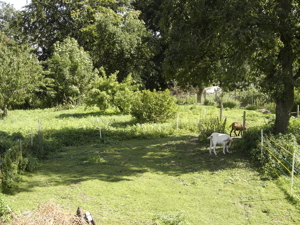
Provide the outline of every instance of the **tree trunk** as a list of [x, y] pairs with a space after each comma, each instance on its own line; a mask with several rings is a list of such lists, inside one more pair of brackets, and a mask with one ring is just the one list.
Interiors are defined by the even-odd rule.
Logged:
[[202, 93], [204, 89], [202, 88], [198, 88], [197, 97], [197, 103], [201, 104], [202, 102]]
[[288, 129], [290, 114], [290, 110], [292, 106], [292, 104], [288, 104], [283, 100], [276, 102], [276, 112], [275, 129], [275, 133], [283, 133], [283, 134], [287, 133]]
[[289, 14], [291, 11], [291, 1], [287, 0], [280, 0], [279, 3], [282, 11], [279, 15], [279, 26], [280, 38], [283, 44], [283, 46], [279, 53], [278, 58], [279, 68], [277, 71], [277, 77], [280, 73], [280, 77], [278, 77], [279, 83], [275, 84], [275, 88], [277, 89], [275, 97], [276, 109], [275, 133], [281, 133], [285, 134], [288, 130], [289, 121], [291, 109], [293, 105], [294, 99], [294, 89], [293, 66], [293, 53], [292, 42], [293, 38], [290, 33], [286, 31], [289, 26]]

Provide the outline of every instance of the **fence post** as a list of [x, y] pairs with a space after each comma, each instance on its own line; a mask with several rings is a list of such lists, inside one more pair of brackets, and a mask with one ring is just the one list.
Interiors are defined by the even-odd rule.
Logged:
[[299, 105], [297, 105], [297, 117], [299, 117]]
[[223, 107], [222, 100], [220, 103], [220, 121], [222, 121], [222, 117]]
[[294, 196], [293, 195], [293, 191], [294, 179], [294, 173], [295, 159], [295, 151], [293, 154], [293, 160], [291, 174], [291, 188], [290, 186], [291, 190], [290, 197]]
[[100, 119], [98, 116], [97, 122], [98, 120], [99, 133], [100, 139], [102, 139], [102, 135], [101, 128]]
[[243, 137], [245, 129], [246, 123], [246, 111], [244, 111], [243, 118], [243, 128], [242, 133], [241, 131], [242, 137]]
[[261, 129], [261, 160], [263, 157], [263, 142], [264, 144], [263, 135], [263, 129]]

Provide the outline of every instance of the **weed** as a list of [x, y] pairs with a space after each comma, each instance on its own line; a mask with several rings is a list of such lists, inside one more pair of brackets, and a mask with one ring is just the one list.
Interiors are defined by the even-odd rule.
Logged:
[[162, 222], [158, 224], [171, 225], [189, 225], [189, 223], [185, 222], [185, 217], [183, 213], [184, 212], [180, 212], [176, 215], [170, 214], [159, 214], [154, 216], [153, 219], [154, 221], [158, 221]]

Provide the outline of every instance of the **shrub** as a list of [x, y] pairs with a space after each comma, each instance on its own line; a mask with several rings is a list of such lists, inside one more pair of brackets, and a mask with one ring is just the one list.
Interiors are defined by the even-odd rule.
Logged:
[[148, 90], [137, 92], [132, 108], [131, 115], [137, 119], [137, 122], [142, 123], [150, 122], [157, 123], [161, 122], [162, 123], [166, 121], [175, 117], [177, 110], [177, 108], [174, 97], [170, 96], [170, 91], [168, 90], [160, 92], [155, 92], [157, 91], [152, 92]]
[[17, 184], [19, 180], [18, 170], [19, 164], [21, 160], [21, 156], [20, 152], [17, 148], [13, 148], [6, 151], [6, 152], [3, 159], [2, 168], [1, 170], [2, 174], [2, 183], [3, 187], [8, 188], [18, 187], [17, 186]]
[[207, 99], [205, 99], [203, 104], [207, 106], [214, 106], [215, 105], [214, 101], [211, 101]]
[[56, 145], [52, 142], [44, 139], [42, 134], [38, 134], [34, 136], [33, 140], [33, 144], [32, 146], [30, 145], [27, 146], [28, 150], [32, 156], [38, 159], [44, 159], [48, 157], [50, 153], [54, 152], [56, 149]]
[[239, 101], [231, 100], [230, 101], [226, 101], [222, 103], [224, 108], [228, 108], [232, 109], [233, 108], [237, 108], [239, 105]]
[[248, 110], [256, 110], [259, 108], [255, 105], [247, 105], [245, 108]]
[[208, 138], [213, 132], [224, 133], [225, 131], [226, 123], [226, 119], [223, 121], [221, 121], [217, 118], [207, 118], [209, 119], [204, 119], [200, 121], [198, 125], [199, 131], [199, 142], [202, 142], [207, 140], [207, 136]]
[[115, 107], [119, 109], [121, 113], [126, 113], [127, 115], [130, 111], [132, 105], [132, 101], [134, 93], [138, 88], [130, 74], [127, 78], [125, 78], [120, 84], [117, 80], [117, 72], [108, 76], [106, 75], [105, 71], [101, 68], [102, 75], [91, 84], [89, 88], [89, 91], [86, 98], [85, 97], [85, 102], [88, 107], [94, 106], [96, 105], [101, 111], [105, 111], [110, 107]]

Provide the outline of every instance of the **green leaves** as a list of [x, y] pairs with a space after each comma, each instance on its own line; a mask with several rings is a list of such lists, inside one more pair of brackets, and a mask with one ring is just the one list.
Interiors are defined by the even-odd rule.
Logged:
[[155, 123], [159, 122], [162, 123], [167, 121], [175, 117], [177, 111], [177, 107], [174, 98], [170, 94], [169, 90], [159, 92], [153, 91], [145, 90], [138, 93], [136, 98], [132, 107], [131, 115], [136, 118], [139, 123], [153, 122]]
[[25, 99], [30, 97], [34, 91], [38, 90], [40, 85], [43, 83], [42, 68], [35, 55], [31, 53], [31, 48], [27, 45], [21, 45], [9, 39], [4, 35], [0, 33], [0, 81], [0, 106], [6, 105], [9, 106], [17, 104], [22, 104], [25, 100]]
[[60, 104], [65, 103], [78, 104], [82, 100], [87, 89], [88, 85], [91, 81], [95, 79], [96, 75], [96, 71], [94, 71], [92, 61], [88, 53], [83, 50], [78, 44], [76, 40], [71, 38], [66, 38], [63, 42], [59, 42], [55, 43], [53, 56], [51, 58], [47, 63], [50, 71], [51, 72], [49, 76], [54, 81], [54, 85], [52, 87], [55, 93], [54, 100]]
[[130, 75], [120, 83], [117, 80], [117, 72], [107, 77], [106, 73], [102, 67], [100, 70], [103, 75], [98, 78], [90, 85], [88, 93], [86, 99], [85, 97], [85, 102], [87, 106], [92, 106], [96, 105], [101, 111], [105, 111], [110, 107], [117, 107], [121, 112], [126, 114], [130, 112], [132, 104], [134, 93], [138, 88], [138, 85], [135, 84], [135, 82]]

